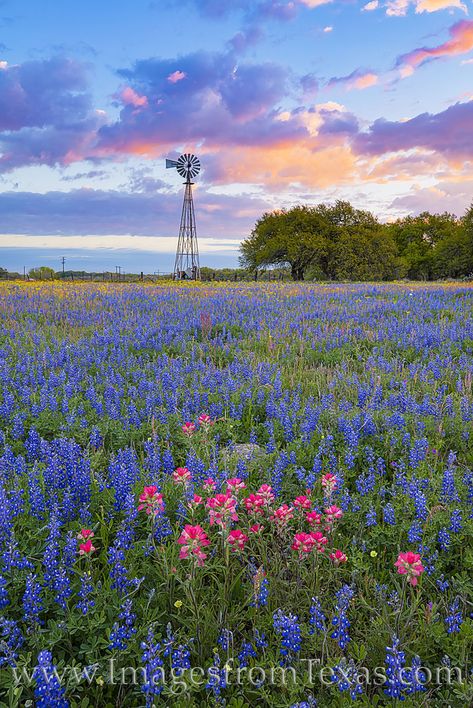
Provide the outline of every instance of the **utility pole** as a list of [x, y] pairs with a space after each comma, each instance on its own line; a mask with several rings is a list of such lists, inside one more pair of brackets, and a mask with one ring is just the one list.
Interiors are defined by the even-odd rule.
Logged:
[[64, 279], [65, 271], [65, 262], [66, 258], [64, 256], [61, 258], [62, 266], [62, 271], [63, 277]]
[[26, 280], [26, 266], [23, 266], [23, 270], [24, 280]]

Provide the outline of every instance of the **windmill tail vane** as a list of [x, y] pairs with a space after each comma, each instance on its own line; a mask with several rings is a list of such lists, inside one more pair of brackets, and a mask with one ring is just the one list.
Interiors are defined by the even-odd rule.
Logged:
[[200, 279], [200, 270], [198, 246], [192, 190], [192, 179], [200, 172], [200, 162], [196, 156], [187, 153], [182, 155], [176, 160], [166, 159], [166, 168], [175, 168], [179, 174], [185, 179], [185, 187], [180, 226], [173, 276], [175, 280], [189, 279], [196, 280]]

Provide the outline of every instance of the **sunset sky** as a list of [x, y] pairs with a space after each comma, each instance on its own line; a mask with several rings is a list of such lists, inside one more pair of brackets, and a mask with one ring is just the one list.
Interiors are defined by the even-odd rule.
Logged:
[[237, 265], [238, 242], [247, 236], [259, 215], [275, 207], [349, 199], [356, 207], [370, 209], [384, 220], [425, 210], [463, 214], [473, 197], [473, 3], [469, 0], [373, 0], [369, 2], [309, 0], [80, 0], [0, 0], [0, 265], [16, 270], [44, 264], [59, 269], [59, 256], [66, 255], [68, 267], [80, 270], [114, 270], [119, 263], [125, 271], [169, 271], [172, 267], [182, 199], [182, 180], [163, 160], [190, 151], [198, 155], [203, 167], [194, 187], [202, 265]]

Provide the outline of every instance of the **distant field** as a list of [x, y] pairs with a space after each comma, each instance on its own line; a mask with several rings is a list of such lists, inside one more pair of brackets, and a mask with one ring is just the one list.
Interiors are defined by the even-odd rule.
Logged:
[[346, 706], [350, 705], [463, 706], [473, 705], [473, 545], [473, 286], [453, 284], [187, 284], [147, 285], [0, 283], [0, 706], [214, 706]]

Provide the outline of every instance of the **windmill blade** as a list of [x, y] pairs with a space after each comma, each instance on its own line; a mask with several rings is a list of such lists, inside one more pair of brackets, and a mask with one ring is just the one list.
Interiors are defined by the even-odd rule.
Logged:
[[174, 168], [178, 165], [177, 161], [169, 159], [166, 159], [166, 168]]

